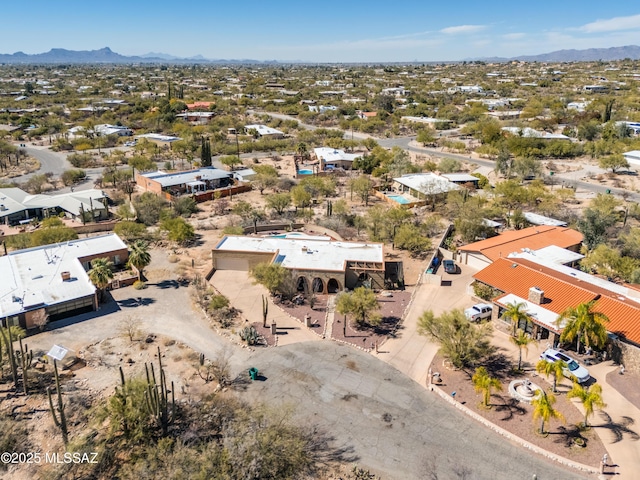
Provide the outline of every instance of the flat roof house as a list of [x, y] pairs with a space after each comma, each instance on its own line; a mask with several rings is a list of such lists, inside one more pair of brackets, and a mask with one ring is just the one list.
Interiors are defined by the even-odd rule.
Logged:
[[640, 150], [632, 150], [634, 151], [629, 151], [622, 154], [632, 168], [636, 168], [640, 167]]
[[18, 188], [1, 188], [0, 193], [0, 223], [7, 225], [16, 225], [20, 223], [26, 223], [35, 218], [40, 219], [50, 216], [56, 216], [63, 212], [68, 218], [83, 219], [103, 220], [108, 218], [107, 197], [102, 190], [93, 189], [54, 195], [37, 194], [32, 195]]
[[321, 293], [336, 293], [346, 288], [352, 289], [362, 285], [377, 289], [385, 289], [385, 268], [383, 244], [334, 241], [324, 236], [309, 236], [297, 233], [292, 233], [283, 238], [279, 236], [254, 237], [240, 236], [225, 236], [212, 252], [213, 268], [217, 270], [243, 270], [248, 271], [260, 263], [277, 263], [292, 271], [298, 291]]
[[252, 130], [256, 131], [258, 136], [260, 137], [281, 138], [285, 136], [283, 132], [265, 125], [252, 124], [250, 125], [245, 125], [244, 129], [248, 134]]
[[186, 194], [195, 194], [217, 189], [227, 187], [233, 184], [233, 177], [231, 173], [223, 170], [212, 167], [204, 167], [198, 169], [174, 173], [168, 173], [161, 171], [142, 173], [136, 172], [136, 182], [139, 189], [143, 191], [149, 191], [158, 194], [166, 192], [174, 196], [178, 196]]
[[48, 316], [51, 321], [72, 316], [97, 309], [96, 289], [89, 279], [87, 272], [93, 259], [106, 257], [116, 265], [121, 265], [127, 262], [128, 250], [123, 241], [115, 234], [110, 234], [11, 252], [0, 258], [0, 270], [2, 277], [0, 284], [0, 322], [4, 325], [18, 325], [26, 329], [38, 327], [38, 320]]
[[362, 154], [350, 154], [346, 153], [342, 150], [328, 147], [321, 147], [317, 148], [314, 148], [314, 153], [316, 157], [320, 162], [321, 166], [321, 170], [330, 170], [335, 168], [352, 169], [353, 161], [358, 158], [362, 158]]

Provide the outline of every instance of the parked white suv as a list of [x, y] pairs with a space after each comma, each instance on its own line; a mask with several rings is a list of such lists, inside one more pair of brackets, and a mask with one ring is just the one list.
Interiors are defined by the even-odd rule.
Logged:
[[563, 369], [564, 377], [571, 378], [575, 377], [579, 383], [583, 383], [589, 380], [590, 375], [587, 369], [579, 365], [577, 361], [565, 354], [554, 349], [546, 349], [540, 356], [541, 359], [554, 363], [558, 361], [563, 361], [567, 364], [567, 368]]
[[490, 318], [492, 314], [493, 307], [489, 304], [476, 304], [469, 308], [464, 311], [466, 318], [471, 321], [478, 321], [482, 319]]

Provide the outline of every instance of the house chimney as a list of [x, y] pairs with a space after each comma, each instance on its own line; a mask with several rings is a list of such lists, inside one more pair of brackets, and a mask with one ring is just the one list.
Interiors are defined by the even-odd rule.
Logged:
[[528, 300], [533, 303], [539, 305], [543, 304], [544, 302], [544, 291], [539, 288], [539, 287], [534, 286], [529, 289]]
[[69, 281], [71, 277], [69, 271], [65, 271], [61, 272], [61, 277], [63, 282], [65, 281]]

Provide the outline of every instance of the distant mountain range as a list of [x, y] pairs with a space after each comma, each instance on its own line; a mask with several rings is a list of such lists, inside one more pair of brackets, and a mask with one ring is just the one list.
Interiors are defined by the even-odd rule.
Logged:
[[[108, 46], [98, 50], [78, 51], [55, 48], [48, 52], [36, 54], [26, 54], [22, 52], [17, 52], [13, 54], [0, 54], [0, 64], [124, 64], [147, 63], [172, 63], [183, 64], [204, 63], [227, 64], [272, 64], [283, 63], [276, 60], [266, 61], [247, 59], [208, 59], [200, 55], [184, 58], [162, 53], [152, 52], [138, 56], [125, 56], [112, 51]], [[595, 48], [580, 50], [563, 50], [537, 55], [530, 55], [507, 58], [501, 57], [489, 57], [470, 59], [490, 62], [505, 62], [518, 60], [532, 62], [555, 62], [602, 61], [619, 60], [627, 58], [634, 60], [640, 59], [640, 46], [632, 45], [623, 47], [601, 48]], [[284, 63], [306, 63], [300, 61]]]
[[153, 52], [139, 56], [125, 56], [112, 51], [108, 46], [99, 50], [79, 51], [56, 48], [44, 53], [34, 54], [26, 54], [22, 52], [17, 52], [13, 54], [0, 54], [0, 64], [124, 64], [147, 63], [209, 63], [232, 64], [262, 64], [279, 63], [276, 61], [263, 61], [247, 59], [236, 60], [232, 59], [227, 60], [207, 59], [200, 55], [187, 58], [182, 58], [162, 53]]
[[536, 55], [525, 55], [508, 58], [500, 57], [493, 57], [476, 59], [488, 62], [505, 62], [509, 61], [544, 62], [556, 63], [563, 62], [596, 61], [600, 60], [605, 61], [620, 60], [628, 58], [634, 60], [640, 59], [640, 46], [633, 45], [616, 47], [606, 48], [594, 48], [579, 50], [562, 50]]

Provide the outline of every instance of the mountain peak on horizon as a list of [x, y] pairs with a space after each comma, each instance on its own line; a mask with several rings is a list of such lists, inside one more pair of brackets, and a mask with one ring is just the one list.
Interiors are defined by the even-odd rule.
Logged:
[[[188, 57], [178, 57], [163, 53], [150, 52], [146, 54], [137, 56], [126, 56], [113, 51], [107, 46], [97, 50], [70, 50], [62, 48], [52, 48], [49, 52], [33, 54], [26, 54], [21, 51], [11, 54], [0, 54], [0, 63], [9, 64], [40, 64], [73, 63], [80, 64], [103, 63], [123, 64], [142, 63], [160, 63], [164, 62], [183, 63], [242, 64], [261, 64], [280, 63], [280, 60], [264, 61], [245, 59], [208, 59], [200, 54]], [[520, 55], [509, 58], [499, 57], [487, 57], [472, 59], [496, 62], [513, 61], [517, 60], [531, 62], [561, 62], [596, 61], [609, 61], [627, 59], [640, 60], [640, 46], [634, 45], [627, 45], [618, 47], [562, 50], [536, 55]], [[302, 60], [293, 63], [304, 63], [308, 61]]]

